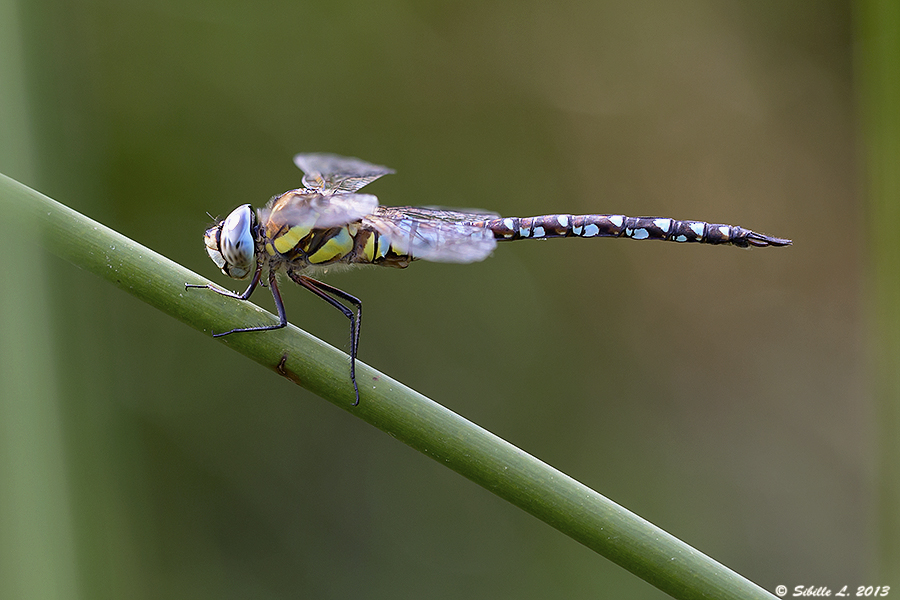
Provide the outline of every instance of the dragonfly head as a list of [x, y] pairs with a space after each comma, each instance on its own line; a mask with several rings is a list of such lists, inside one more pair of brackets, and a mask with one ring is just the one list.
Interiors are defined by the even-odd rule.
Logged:
[[204, 236], [204, 242], [209, 256], [225, 275], [237, 279], [244, 279], [256, 269], [255, 244], [253, 232], [255, 226], [255, 214], [248, 203], [237, 208], [229, 214], [227, 218], [207, 230]]

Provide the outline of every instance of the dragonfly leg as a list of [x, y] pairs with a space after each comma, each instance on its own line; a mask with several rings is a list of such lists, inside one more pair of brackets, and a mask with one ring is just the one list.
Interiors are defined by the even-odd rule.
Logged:
[[[287, 275], [295, 282], [318, 296], [340, 311], [351, 321], [351, 356], [350, 373], [355, 393], [355, 400], [353, 406], [359, 405], [359, 390], [355, 374], [355, 366], [358, 348], [362, 311], [362, 304], [359, 299], [337, 288], [290, 270]], [[353, 305], [356, 309], [356, 313], [346, 306], [341, 300]]]
[[[286, 314], [280, 292], [277, 286], [276, 275], [275, 270], [269, 270], [268, 285], [273, 296], [278, 314], [279, 319], [279, 323], [274, 325], [249, 327], [245, 328], [236, 328], [226, 332], [218, 333], [212, 333], [212, 337], [222, 337], [233, 333], [265, 331], [280, 329], [286, 326], [287, 322]], [[248, 287], [243, 294], [237, 294], [217, 287], [213, 285], [207, 285], [185, 284], [187, 288], [202, 288], [209, 289], [221, 295], [240, 300], [248, 300], [255, 289], [260, 282], [262, 268], [261, 264], [257, 269]]]
[[212, 284], [193, 284], [185, 283], [185, 289], [208, 289], [224, 296], [241, 300], [248, 300], [257, 286], [260, 282], [262, 269], [262, 265], [259, 265], [247, 289], [241, 294], [229, 291]]

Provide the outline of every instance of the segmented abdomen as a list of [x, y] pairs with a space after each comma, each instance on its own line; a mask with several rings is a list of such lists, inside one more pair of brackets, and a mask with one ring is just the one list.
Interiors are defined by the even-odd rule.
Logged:
[[763, 235], [740, 227], [722, 224], [712, 224], [700, 221], [681, 221], [668, 218], [648, 217], [629, 217], [622, 215], [575, 215], [558, 214], [522, 218], [516, 217], [501, 218], [472, 223], [491, 229], [497, 240], [542, 239], [557, 237], [619, 237], [714, 244], [730, 244], [740, 247], [786, 246], [792, 244], [790, 240]]

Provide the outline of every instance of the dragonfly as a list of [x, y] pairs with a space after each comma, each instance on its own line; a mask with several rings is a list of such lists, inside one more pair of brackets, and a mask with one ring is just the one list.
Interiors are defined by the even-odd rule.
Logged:
[[375, 265], [404, 268], [416, 260], [452, 263], [470, 263], [487, 259], [499, 242], [525, 239], [618, 237], [688, 243], [727, 244], [743, 248], [792, 245], [791, 240], [761, 234], [738, 226], [658, 217], [631, 217], [615, 214], [556, 214], [528, 217], [502, 217], [497, 213], [408, 206], [381, 206], [376, 196], [358, 192], [362, 187], [395, 170], [354, 158], [321, 153], [296, 154], [294, 162], [303, 172], [302, 187], [273, 197], [264, 207], [254, 211], [249, 203], [240, 206], [205, 231], [204, 242], [208, 255], [224, 275], [236, 279], [251, 278], [247, 289], [239, 294], [211, 284], [185, 284], [186, 288], [208, 289], [224, 296], [246, 302], [262, 281], [264, 270], [278, 315], [277, 324], [236, 328], [213, 334], [215, 338], [239, 333], [268, 331], [283, 328], [288, 322], [276, 276], [284, 271], [288, 278], [338, 309], [350, 322], [350, 378], [355, 394], [354, 406], [359, 405], [359, 387], [355, 376], [363, 304], [357, 297], [309, 276], [340, 265]]

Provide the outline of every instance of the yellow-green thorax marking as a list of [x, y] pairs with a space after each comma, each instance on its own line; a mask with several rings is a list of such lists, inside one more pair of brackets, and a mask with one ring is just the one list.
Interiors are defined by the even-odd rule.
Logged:
[[327, 265], [336, 263], [357, 264], [381, 264], [404, 268], [413, 258], [392, 246], [390, 237], [381, 234], [362, 219], [344, 225], [320, 228], [313, 218], [298, 221], [297, 216], [300, 207], [319, 201], [322, 197], [318, 192], [311, 190], [293, 190], [273, 199], [261, 214], [267, 217], [259, 233], [262, 237], [262, 246], [271, 261], [277, 264], [289, 263], [296, 268]]

